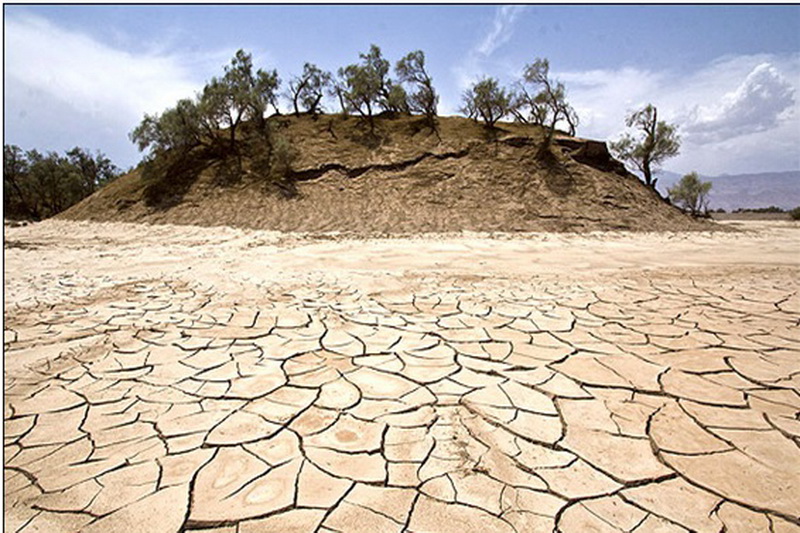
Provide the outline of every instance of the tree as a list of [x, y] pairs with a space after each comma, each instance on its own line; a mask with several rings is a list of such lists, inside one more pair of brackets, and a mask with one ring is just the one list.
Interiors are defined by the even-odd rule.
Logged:
[[361, 63], [349, 65], [338, 70], [338, 79], [334, 86], [334, 90], [339, 98], [344, 112], [356, 111], [369, 121], [370, 127], [374, 132], [374, 114], [377, 108], [391, 112], [409, 112], [407, 96], [402, 86], [395, 84], [388, 76], [390, 66], [389, 61], [383, 58], [379, 47], [373, 44], [368, 53], [359, 55]]
[[708, 194], [712, 186], [712, 182], [702, 182], [696, 172], [692, 172], [684, 175], [676, 185], [668, 190], [669, 197], [672, 202], [680, 204], [694, 216], [698, 215], [703, 211], [707, 211], [708, 198]]
[[510, 99], [509, 112], [517, 122], [540, 126], [544, 126], [547, 120], [547, 107], [537, 100], [535, 95], [530, 94], [524, 84], [518, 82], [515, 90], [511, 95]]
[[78, 173], [80, 181], [80, 195], [87, 196], [114, 179], [119, 175], [119, 169], [106, 156], [99, 152], [94, 156], [86, 149], [76, 147], [66, 152], [67, 160]]
[[368, 120], [373, 126], [373, 113], [378, 101], [380, 80], [376, 76], [374, 71], [357, 64], [352, 64], [339, 69], [339, 77], [342, 82], [341, 86], [342, 90], [341, 96], [346, 103], [344, 107], [345, 112], [356, 111]]
[[278, 112], [277, 103], [277, 90], [280, 84], [280, 80], [276, 71], [267, 72], [260, 69], [254, 74], [251, 55], [239, 49], [229, 65], [225, 67], [225, 75], [221, 78], [213, 78], [205, 87], [200, 99], [200, 111], [214, 124], [228, 129], [231, 149], [235, 149], [237, 129], [242, 122], [248, 120], [255, 120], [260, 127], [264, 126], [265, 113], [270, 105]]
[[181, 99], [174, 108], [169, 108], [161, 114], [146, 115], [142, 121], [129, 135], [130, 139], [136, 144], [140, 151], [149, 150], [151, 155], [173, 149], [186, 152], [203, 143], [204, 139], [212, 139], [220, 134], [220, 126], [213, 115], [202, 116], [201, 110], [195, 102], [189, 99]]
[[432, 79], [425, 69], [425, 57], [421, 49], [408, 54], [396, 63], [395, 70], [401, 82], [415, 86], [416, 91], [411, 93], [408, 98], [408, 106], [411, 112], [416, 112], [424, 115], [428, 124], [432, 129], [436, 128], [437, 109], [439, 97], [432, 85]]
[[109, 159], [100, 152], [93, 156], [87, 149], [74, 148], [62, 156], [54, 152], [43, 154], [34, 149], [23, 153], [19, 147], [11, 145], [4, 145], [4, 207], [6, 216], [30, 218], [36, 220], [52, 216], [76, 203], [93, 192], [106, 183], [116, 178], [119, 172]]
[[335, 96], [339, 103], [340, 109], [342, 114], [347, 115], [353, 111], [347, 98], [347, 84], [345, 78], [344, 71], [341, 67], [338, 71], [337, 76], [331, 78], [330, 84], [328, 87], [328, 94], [333, 97]]
[[402, 86], [394, 83], [389, 77], [390, 64], [389, 61], [383, 58], [380, 47], [376, 45], [372, 44], [368, 53], [359, 55], [362, 60], [361, 68], [364, 69], [374, 85], [374, 90], [377, 94], [376, 103], [385, 111], [396, 113], [408, 113], [409, 110], [406, 93]]
[[226, 138], [229, 151], [236, 151], [237, 133], [242, 122], [253, 121], [260, 130], [266, 129], [265, 114], [270, 105], [277, 111], [277, 93], [280, 83], [277, 71], [253, 70], [252, 56], [242, 50], [238, 50], [230, 64], [224, 68], [224, 74], [221, 78], [213, 77], [194, 100], [187, 98], [178, 101], [175, 107], [167, 109], [160, 115], [146, 115], [142, 121], [129, 135], [140, 151], [149, 150], [150, 156], [172, 150], [184, 155], [197, 146], [204, 145], [208, 148], [222, 145]]
[[305, 63], [302, 75], [294, 78], [289, 82], [289, 97], [291, 98], [295, 115], [299, 115], [301, 107], [311, 114], [318, 114], [321, 110], [321, 102], [327, 88], [331, 82], [331, 73], [320, 70], [316, 65], [309, 63]]
[[505, 89], [501, 88], [495, 78], [485, 78], [466, 90], [462, 96], [463, 104], [461, 111], [469, 117], [477, 121], [479, 117], [492, 129], [496, 122], [509, 113], [510, 96]]
[[25, 155], [17, 145], [4, 145], [3, 177], [4, 187], [4, 208], [6, 215], [26, 216], [35, 220], [39, 220], [41, 216], [34, 201], [34, 192], [30, 190], [28, 175], [30, 165]]
[[634, 127], [643, 133], [643, 137], [635, 138], [629, 133], [625, 133], [618, 141], [610, 143], [609, 148], [618, 158], [631, 163], [643, 174], [646, 185], [655, 189], [657, 179], [653, 179], [653, 171], [665, 160], [678, 154], [680, 146], [680, 139], [677, 133], [677, 126], [662, 121], [658, 121], [657, 110], [653, 105], [649, 104], [642, 109], [631, 113], [626, 119], [626, 124], [629, 128]]
[[[546, 127], [546, 135], [540, 151], [547, 151], [552, 143], [557, 124], [561, 121], [567, 122], [569, 134], [574, 135], [579, 120], [573, 108], [566, 102], [566, 91], [563, 83], [549, 79], [549, 63], [547, 59], [536, 58], [533, 63], [525, 67], [522, 79], [517, 85], [518, 89], [512, 100], [511, 113], [520, 121], [540, 125]], [[537, 92], [530, 91], [529, 87]]]
[[393, 113], [397, 113], [410, 114], [410, 108], [408, 100], [408, 96], [403, 86], [395, 83], [390, 80], [385, 87], [383, 94], [379, 103], [384, 110]]

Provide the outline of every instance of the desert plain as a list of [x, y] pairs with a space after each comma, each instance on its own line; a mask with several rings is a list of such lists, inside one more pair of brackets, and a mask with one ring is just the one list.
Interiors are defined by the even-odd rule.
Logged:
[[4, 525], [7, 532], [172, 532], [196, 530], [219, 533], [327, 531], [499, 532], [800, 531], [800, 225], [790, 222], [727, 222], [735, 231], [489, 234], [469, 233], [364, 238], [339, 234], [309, 235], [226, 228], [53, 220], [4, 230]]

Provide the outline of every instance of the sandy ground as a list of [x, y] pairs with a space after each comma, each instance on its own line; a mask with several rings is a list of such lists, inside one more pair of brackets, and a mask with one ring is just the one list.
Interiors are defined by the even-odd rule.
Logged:
[[437, 235], [368, 240], [217, 228], [52, 221], [5, 229], [4, 355], [4, 523], [6, 531], [419, 531], [800, 531], [800, 225], [789, 222], [730, 222], [742, 232], [635, 234]]

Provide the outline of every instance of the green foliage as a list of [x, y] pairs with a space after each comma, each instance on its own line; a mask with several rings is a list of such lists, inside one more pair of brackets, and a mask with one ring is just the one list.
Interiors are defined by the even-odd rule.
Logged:
[[342, 95], [347, 104], [345, 112], [355, 111], [371, 120], [379, 101], [383, 84], [389, 68], [389, 62], [381, 58], [380, 49], [373, 44], [368, 54], [360, 54], [363, 63], [349, 65], [339, 69], [339, 77], [342, 82], [343, 91]]
[[640, 110], [632, 113], [626, 118], [626, 125], [630, 128], [632, 127], [645, 134], [637, 138], [626, 132], [618, 141], [609, 144], [609, 148], [617, 157], [634, 165], [644, 176], [646, 185], [655, 188], [657, 180], [652, 177], [652, 173], [665, 160], [678, 154], [680, 146], [680, 139], [677, 133], [677, 126], [658, 120], [656, 107], [649, 104]]
[[510, 111], [518, 121], [547, 127], [547, 133], [542, 149], [547, 150], [552, 141], [556, 126], [561, 121], [566, 122], [569, 134], [574, 135], [579, 121], [576, 113], [566, 100], [566, 91], [563, 83], [551, 80], [549, 76], [549, 60], [538, 58], [525, 67], [522, 80], [517, 83], [517, 88], [512, 97]]
[[266, 72], [260, 69], [254, 73], [251, 55], [239, 49], [229, 65], [225, 67], [225, 75], [221, 78], [213, 78], [205, 87], [201, 95], [200, 104], [201, 115], [218, 131], [222, 128], [228, 128], [231, 149], [235, 149], [237, 128], [244, 121], [255, 121], [260, 127], [264, 126], [265, 113], [270, 105], [277, 111], [277, 92], [280, 82], [277, 71]]
[[236, 150], [236, 134], [240, 125], [245, 121], [253, 121], [261, 127], [265, 125], [264, 116], [270, 105], [277, 111], [277, 90], [281, 82], [276, 71], [253, 70], [251, 55], [239, 49], [221, 78], [213, 77], [195, 99], [183, 99], [160, 115], [146, 115], [140, 124], [129, 135], [140, 151], [149, 151], [151, 157], [169, 150], [177, 150], [185, 153], [200, 145], [217, 149], [227, 138], [228, 150]]
[[282, 135], [277, 135], [273, 144], [270, 156], [270, 161], [268, 178], [268, 183], [277, 187], [286, 197], [293, 197], [298, 193], [294, 182], [291, 178], [292, 164], [297, 157], [297, 153], [288, 138]]
[[189, 99], [181, 99], [174, 108], [167, 109], [162, 115], [146, 115], [140, 124], [130, 134], [131, 140], [136, 144], [140, 151], [150, 149], [151, 153], [161, 153], [171, 149], [176, 149], [182, 151], [187, 151], [202, 143], [202, 126], [200, 110], [195, 102]]
[[673, 187], [667, 191], [672, 202], [681, 205], [693, 215], [698, 215], [702, 212], [707, 210], [708, 198], [708, 194], [712, 187], [711, 182], [702, 182], [696, 172], [692, 172], [683, 176], [681, 180]]
[[523, 84], [518, 83], [516, 90], [512, 92], [509, 111], [516, 121], [522, 123], [543, 126], [547, 123], [548, 109], [537, 95], [531, 95]]
[[462, 95], [463, 106], [460, 110], [469, 117], [475, 120], [482, 119], [491, 129], [496, 122], [509, 113], [510, 97], [507, 91], [499, 86], [498, 81], [494, 78], [486, 78], [477, 82]]
[[381, 105], [384, 109], [386, 111], [393, 113], [402, 113], [406, 114], [410, 113], [410, 109], [408, 101], [408, 96], [406, 91], [402, 85], [389, 82], [381, 99]]
[[336, 76], [332, 76], [328, 88], [327, 92], [330, 97], [335, 97], [339, 105], [341, 113], [346, 116], [352, 112], [353, 110], [347, 98], [347, 87], [343, 69], [340, 68]]
[[361, 62], [357, 64], [352, 64], [339, 69], [334, 91], [340, 102], [344, 113], [356, 112], [369, 120], [371, 129], [374, 129], [373, 116], [378, 109], [395, 113], [409, 113], [409, 107], [406, 93], [402, 86], [395, 83], [388, 77], [390, 65], [388, 60], [383, 58], [379, 47], [373, 44], [368, 53], [359, 55]]
[[793, 220], [800, 220], [800, 206], [797, 206], [799, 207], [794, 208], [789, 211], [790, 218]]
[[43, 154], [35, 150], [24, 152], [17, 146], [4, 144], [4, 206], [5, 216], [12, 218], [30, 218], [38, 220], [55, 215], [81, 200], [118, 176], [119, 171], [106, 156], [99, 152], [92, 154], [87, 150], [76, 147], [62, 156], [54, 152]]
[[316, 65], [309, 63], [305, 63], [302, 75], [294, 78], [289, 83], [288, 97], [291, 98], [295, 115], [299, 115], [301, 108], [307, 112], [312, 114], [316, 114], [322, 111], [322, 107], [321, 102], [326, 90], [331, 85], [331, 73], [320, 70]]
[[416, 90], [408, 95], [408, 105], [409, 111], [423, 114], [431, 128], [435, 128], [439, 97], [432, 85], [432, 79], [425, 69], [425, 57], [421, 49], [408, 54], [396, 63], [395, 70], [401, 83], [412, 85]]
[[768, 206], [770, 207], [756, 208], [740, 208], [735, 210], [735, 212], [741, 212], [762, 213], [768, 213], [773, 214], [782, 213], [786, 212], [782, 208], [775, 206]]
[[[213, 77], [194, 99], [183, 99], [160, 115], [146, 115], [138, 127], [129, 136], [141, 151], [150, 151], [143, 167], [143, 178], [148, 185], [146, 195], [150, 204], [166, 205], [163, 198], [186, 191], [202, 170], [210, 166], [214, 168], [219, 183], [232, 183], [239, 181], [246, 171], [245, 159], [250, 159], [267, 163], [255, 165], [260, 168], [269, 166], [273, 141], [269, 125], [265, 115], [270, 107], [279, 113], [277, 99], [280, 80], [276, 70], [268, 71], [254, 68], [251, 55], [239, 49], [220, 77]], [[318, 110], [329, 75], [307, 63], [304, 70], [305, 82], [302, 87], [296, 87], [296, 105], [302, 105], [312, 110]], [[268, 169], [263, 174], [270, 175]]]

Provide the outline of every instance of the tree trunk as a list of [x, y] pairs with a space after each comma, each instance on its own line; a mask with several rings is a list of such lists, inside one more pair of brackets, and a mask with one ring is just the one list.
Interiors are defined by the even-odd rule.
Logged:
[[318, 114], [319, 105], [322, 98], [322, 94], [318, 94], [309, 110], [310, 111], [312, 115], [314, 115]]
[[643, 165], [643, 172], [645, 180], [645, 184], [650, 187], [654, 188], [654, 183], [652, 177], [652, 173], [650, 168], [649, 159], [645, 158]]
[[657, 109], [653, 107], [652, 123], [647, 124], [646, 133], [647, 133], [645, 153], [643, 161], [643, 170], [646, 185], [654, 189], [655, 187], [650, 166], [650, 158], [655, 146], [655, 140], [657, 120]]
[[544, 126], [546, 130], [545, 138], [539, 148], [538, 153], [539, 158], [542, 159], [551, 155], [550, 150], [553, 140], [556, 122], [558, 117], [555, 113], [554, 117], [549, 126]]
[[31, 218], [38, 221], [41, 217], [38, 211], [35, 207], [30, 205], [25, 198], [22, 192], [21, 188], [17, 182], [15, 178], [10, 178], [9, 181], [14, 189], [15, 189], [22, 205], [25, 210]]
[[344, 115], [347, 115], [347, 109], [344, 98], [343, 93], [343, 92], [338, 86], [336, 89], [337, 96], [340, 104], [341, 110]]

